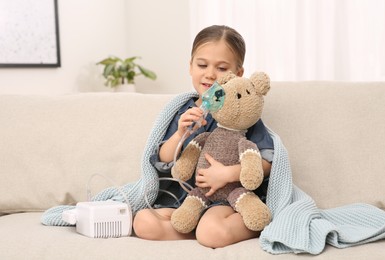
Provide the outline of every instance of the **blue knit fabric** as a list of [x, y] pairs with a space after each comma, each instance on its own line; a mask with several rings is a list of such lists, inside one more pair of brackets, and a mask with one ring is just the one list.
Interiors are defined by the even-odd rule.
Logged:
[[353, 204], [331, 209], [324, 210], [318, 209], [313, 199], [293, 184], [291, 170], [287, 152], [280, 139], [277, 135], [270, 131], [274, 142], [274, 155], [266, 203], [272, 212], [273, 218], [272, 222], [262, 231], [260, 238], [260, 244], [265, 251], [275, 254], [290, 253], [303, 253], [318, 254], [322, 252], [327, 243], [338, 248], [343, 248], [371, 242], [385, 238], [385, 211], [368, 204]]

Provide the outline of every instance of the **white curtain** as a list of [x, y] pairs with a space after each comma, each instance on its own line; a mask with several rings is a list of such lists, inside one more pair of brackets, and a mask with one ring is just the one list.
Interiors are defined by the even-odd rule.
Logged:
[[254, 71], [261, 70], [266, 72], [276, 81], [326, 80], [349, 81], [385, 81], [385, 0], [190, 0], [190, 12], [191, 38], [195, 37], [196, 33], [205, 27], [214, 24], [224, 24], [232, 27], [239, 31], [245, 39], [247, 48], [245, 64], [245, 77]]

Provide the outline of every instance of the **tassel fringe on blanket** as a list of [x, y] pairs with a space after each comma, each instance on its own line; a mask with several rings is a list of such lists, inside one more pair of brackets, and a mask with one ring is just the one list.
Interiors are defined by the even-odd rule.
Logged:
[[[278, 135], [269, 130], [274, 142], [274, 155], [266, 203], [272, 212], [273, 220], [262, 232], [259, 240], [262, 248], [266, 251], [273, 254], [292, 253], [302, 253], [319, 254], [324, 250], [326, 243], [339, 248], [343, 248], [371, 242], [385, 238], [385, 211], [368, 204], [353, 204], [337, 208], [324, 210], [318, 209], [312, 198], [295, 186], [292, 181], [292, 174], [287, 152]], [[146, 207], [144, 196], [145, 191], [149, 189], [149, 202], [153, 203], [158, 190], [157, 173], [148, 160], [154, 152], [158, 144], [162, 141], [168, 126], [173, 117], [180, 107], [189, 99], [198, 95], [193, 92], [179, 95], [170, 102], [159, 115], [149, 136], [142, 158], [142, 172], [141, 177], [137, 182], [126, 184], [122, 188], [128, 199], [134, 213]], [[41, 221], [44, 225], [61, 226], [69, 226], [66, 222], [62, 221], [62, 212], [75, 207], [62, 205], [51, 208], [42, 215]], [[107, 188], [92, 198], [93, 201], [103, 201], [108, 200], [125, 201], [116, 188]]]

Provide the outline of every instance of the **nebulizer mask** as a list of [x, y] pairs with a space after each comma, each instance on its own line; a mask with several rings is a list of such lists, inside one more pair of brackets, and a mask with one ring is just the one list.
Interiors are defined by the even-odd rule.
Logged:
[[202, 98], [202, 103], [201, 108], [206, 111], [212, 112], [216, 112], [222, 108], [225, 100], [225, 92], [223, 88], [218, 82], [214, 82], [214, 83], [208, 90], [203, 93]]
[[[214, 82], [212, 86], [202, 94], [202, 103], [200, 107], [203, 111], [203, 115], [197, 120], [192, 123], [188, 128], [180, 140], [174, 153], [174, 166], [181, 147], [185, 141], [188, 136], [189, 136], [199, 129], [202, 125], [203, 120], [206, 118], [209, 112], [216, 112], [222, 108], [224, 103], [225, 97], [225, 92], [222, 86], [218, 82]], [[162, 177], [157, 179], [156, 181], [177, 181], [188, 194], [193, 188], [190, 184], [181, 180], [173, 178]], [[153, 213], [159, 217], [165, 219], [169, 219], [166, 217], [161, 215], [154, 210], [150, 203], [148, 199], [148, 192], [145, 192], [145, 200], [149, 208]], [[166, 190], [159, 189], [159, 192], [167, 193], [172, 197], [178, 202], [178, 198], [170, 192]]]
[[203, 111], [204, 112], [202, 117], [196, 121], [190, 126], [188, 130], [190, 134], [194, 132], [196, 131], [193, 131], [200, 127], [203, 120], [207, 115], [210, 112], [215, 112], [222, 108], [225, 98], [225, 93], [222, 86], [216, 82], [214, 82], [214, 84], [207, 90], [202, 94], [202, 103], [200, 107]]
[[184, 142], [188, 135], [190, 135], [202, 126], [202, 122], [206, 117], [209, 112], [216, 112], [221, 109], [224, 103], [225, 97], [225, 93], [223, 87], [219, 83], [215, 82], [212, 86], [202, 94], [202, 103], [200, 107], [203, 111], [203, 116], [196, 121], [195, 121], [189, 126], [187, 130], [184, 134], [179, 142], [174, 154], [174, 164], [175, 164], [177, 157], [179, 151]]

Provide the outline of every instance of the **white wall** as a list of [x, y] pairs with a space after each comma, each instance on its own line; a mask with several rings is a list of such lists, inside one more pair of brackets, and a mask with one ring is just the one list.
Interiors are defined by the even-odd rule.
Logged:
[[189, 19], [189, 1], [185, 0], [164, 0], [160, 1], [148, 0], [132, 0], [128, 2], [127, 14], [128, 24], [128, 45], [130, 54], [137, 54], [142, 57], [143, 65], [149, 66], [158, 73], [158, 79], [154, 82], [150, 81], [144, 78], [138, 79], [138, 84], [143, 86], [142, 92], [171, 93], [178, 93], [183, 92], [192, 88], [188, 69], [191, 45]]
[[110, 55], [115, 55], [123, 57], [136, 56], [143, 57], [137, 62], [144, 66], [155, 71], [159, 77], [155, 82], [144, 78], [138, 78], [136, 83], [138, 92], [147, 93], [178, 93], [191, 89], [191, 85], [188, 70], [189, 55], [191, 43], [189, 29], [189, 20], [188, 1], [172, 0], [155, 1], [151, 0], [59, 0], [59, 17], [61, 60], [62, 66], [58, 68], [0, 68], [0, 94], [62, 94], [91, 91], [109, 91], [103, 84], [103, 79], [100, 74], [101, 67], [95, 66], [96, 62]]

